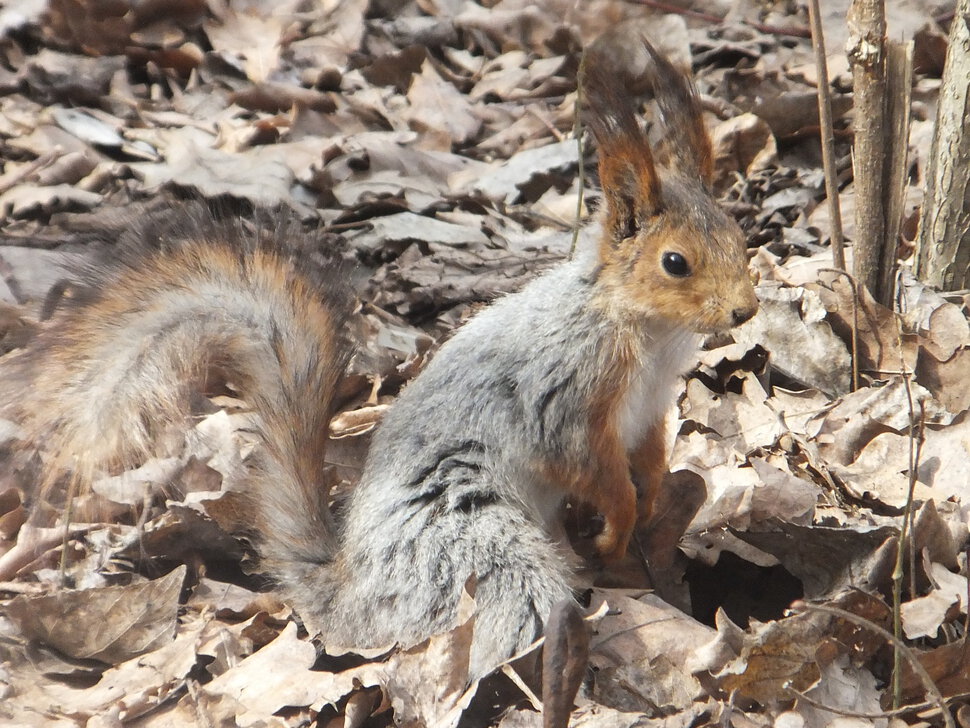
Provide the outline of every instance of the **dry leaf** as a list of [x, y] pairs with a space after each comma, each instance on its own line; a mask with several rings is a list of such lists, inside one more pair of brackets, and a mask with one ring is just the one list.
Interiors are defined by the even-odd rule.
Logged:
[[932, 563], [930, 567], [930, 574], [935, 586], [930, 593], [902, 604], [901, 609], [902, 625], [907, 638], [914, 639], [921, 637], [935, 637], [949, 611], [955, 606], [959, 607], [958, 613], [966, 613], [967, 605], [968, 581], [966, 577], [951, 572], [940, 564]]
[[471, 170], [454, 174], [448, 180], [455, 194], [479, 193], [494, 201], [510, 204], [517, 202], [520, 198], [537, 199], [551, 184], [549, 176], [566, 173], [578, 163], [578, 149], [575, 140], [565, 140], [553, 144], [520, 152], [502, 163], [493, 165], [491, 171]]
[[458, 609], [457, 626], [448, 632], [433, 636], [429, 640], [393, 656], [384, 671], [387, 693], [398, 720], [407, 725], [431, 725], [449, 728], [457, 725], [478, 687], [478, 680], [468, 685], [469, 656], [476, 622], [474, 614], [475, 604], [467, 592], [463, 592]]
[[316, 672], [310, 670], [316, 659], [316, 650], [311, 643], [297, 638], [297, 629], [295, 623], [288, 623], [278, 638], [224, 673], [200, 687], [200, 691], [211, 698], [227, 697], [237, 701], [244, 711], [236, 717], [244, 726], [262, 716], [268, 716], [285, 707], [318, 706], [335, 703], [362, 685], [366, 687], [378, 684], [376, 667], [369, 665], [339, 673]]
[[472, 105], [451, 83], [443, 79], [436, 71], [430, 59], [425, 59], [420, 73], [414, 77], [407, 95], [411, 107], [404, 114], [411, 128], [423, 135], [423, 148], [438, 149], [445, 151], [467, 144], [480, 130], [481, 122]]
[[271, 77], [277, 69], [281, 48], [281, 37], [284, 30], [284, 19], [273, 14], [258, 15], [254, 12], [240, 12], [229, 7], [218, 22], [209, 21], [203, 25], [214, 51], [239, 59], [249, 80], [256, 82], [264, 81]]
[[826, 312], [817, 296], [804, 289], [761, 285], [757, 289], [760, 306], [758, 315], [733, 333], [735, 340], [749, 347], [759, 344], [769, 351], [771, 366], [796, 382], [818, 389], [830, 395], [844, 394], [849, 391], [851, 369], [849, 351], [825, 321]]
[[[94, 659], [113, 664], [156, 649], [170, 642], [175, 632], [178, 609], [178, 599], [186, 573], [185, 567], [181, 566], [159, 579], [129, 586], [71, 591], [36, 597], [19, 597], [10, 602], [6, 610], [9, 618], [15, 621], [25, 635], [49, 645], [72, 657]], [[70, 615], [70, 620], [64, 621], [64, 615]]]
[[685, 666], [688, 657], [701, 645], [711, 641], [714, 632], [650, 594], [637, 599], [608, 591], [597, 595], [609, 603], [611, 610], [600, 624], [591, 642], [591, 662], [599, 677], [594, 695], [597, 701], [619, 710], [652, 712], [658, 710], [666, 712], [685, 709], [701, 694], [701, 685]]

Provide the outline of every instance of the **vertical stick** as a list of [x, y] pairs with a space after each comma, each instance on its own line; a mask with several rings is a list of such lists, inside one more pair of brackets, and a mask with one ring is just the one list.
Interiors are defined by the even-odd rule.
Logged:
[[820, 125], [821, 146], [827, 201], [830, 214], [830, 238], [834, 267], [845, 271], [844, 242], [838, 184], [834, 152], [834, 137], [831, 107], [830, 90], [823, 32], [819, 12], [819, 0], [809, 0], [809, 14], [813, 47], [814, 47], [818, 81], [818, 102]]
[[885, 212], [885, 241], [880, 259], [878, 289], [883, 297], [879, 301], [891, 309], [895, 283], [895, 270], [901, 224], [904, 213], [903, 204], [905, 196], [913, 69], [913, 42], [889, 41], [887, 45], [887, 64], [886, 137], [884, 165], [885, 183], [883, 208]]
[[854, 183], [856, 192], [855, 219], [856, 226], [853, 271], [855, 278], [869, 289], [877, 300], [884, 301], [879, 285], [878, 271], [882, 245], [885, 238], [885, 219], [883, 186], [885, 130], [885, 97], [886, 93], [885, 70], [886, 57], [885, 48], [886, 24], [883, 0], [852, 0], [848, 12], [849, 38], [847, 50], [853, 70], [855, 137], [853, 156]]
[[920, 226], [917, 274], [923, 281], [946, 290], [957, 290], [970, 286], [970, 178], [967, 171], [970, 166], [970, 133], [966, 121], [970, 111], [970, 0], [958, 0], [949, 35], [949, 44], [937, 109], [936, 125], [925, 178], [926, 189]]

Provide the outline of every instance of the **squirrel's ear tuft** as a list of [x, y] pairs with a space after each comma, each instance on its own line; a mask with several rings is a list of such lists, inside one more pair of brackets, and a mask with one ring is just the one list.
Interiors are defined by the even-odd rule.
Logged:
[[712, 184], [714, 169], [712, 143], [703, 122], [702, 112], [696, 89], [690, 78], [677, 70], [664, 55], [660, 53], [644, 38], [643, 43], [650, 59], [646, 72], [662, 117], [666, 148], [670, 156], [671, 165], [686, 176], [698, 177], [707, 185]]
[[649, 143], [641, 127], [623, 83], [623, 74], [614, 74], [608, 64], [599, 63], [596, 54], [584, 58], [581, 73], [582, 92], [588, 105], [587, 122], [598, 145], [600, 183], [605, 199], [605, 222], [607, 233], [616, 242], [631, 235], [642, 218], [656, 214], [662, 207], [662, 192]]

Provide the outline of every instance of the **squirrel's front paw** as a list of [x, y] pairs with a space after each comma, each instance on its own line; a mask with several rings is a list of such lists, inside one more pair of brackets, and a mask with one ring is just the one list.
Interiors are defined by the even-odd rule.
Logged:
[[632, 533], [632, 527], [618, 528], [616, 523], [607, 519], [604, 524], [604, 528], [594, 539], [594, 545], [598, 554], [603, 561], [609, 563], [618, 561], [625, 556]]

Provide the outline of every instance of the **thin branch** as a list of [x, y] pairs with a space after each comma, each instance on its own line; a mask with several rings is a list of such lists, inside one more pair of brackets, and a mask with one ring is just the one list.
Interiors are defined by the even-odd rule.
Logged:
[[872, 631], [880, 636], [895, 647], [909, 663], [914, 672], [922, 683], [925, 690], [941, 713], [946, 728], [955, 728], [954, 721], [947, 707], [946, 702], [932, 678], [918, 659], [915, 654], [904, 642], [882, 627], [870, 620], [840, 608], [824, 605], [815, 605], [800, 601], [792, 604], [792, 609], [796, 611], [811, 611], [824, 613], [835, 616]]
[[882, 712], [870, 713], [847, 710], [824, 704], [789, 686], [787, 691], [815, 708], [828, 712], [846, 717], [874, 720], [893, 717], [916, 711], [922, 711], [930, 708], [937, 707], [935, 702], [928, 701]]
[[831, 98], [823, 31], [820, 18], [819, 0], [809, 0], [809, 13], [813, 46], [815, 51], [815, 56], [818, 80], [817, 91], [820, 125], [820, 137], [827, 202], [830, 214], [830, 238], [834, 267], [845, 271], [844, 243], [834, 145], [834, 135], [831, 108]]
[[[896, 559], [892, 575], [893, 589], [893, 623], [895, 636], [901, 641], [902, 635], [902, 619], [901, 615], [902, 595], [902, 585], [904, 574], [903, 563], [909, 550], [910, 534], [914, 521], [913, 506], [919, 459], [921, 454], [925, 420], [925, 408], [922, 400], [920, 404], [920, 416], [917, 421], [916, 412], [910, 380], [912, 372], [908, 370], [903, 356], [901, 322], [900, 316], [895, 316], [897, 346], [900, 358], [900, 368], [904, 371], [902, 378], [906, 394], [909, 413], [908, 454], [908, 485], [907, 498], [903, 513], [903, 522], [899, 538]], [[901, 656], [898, 650], [894, 650], [893, 681], [893, 708], [899, 708], [901, 701]], [[910, 578], [915, 580], [915, 552], [913, 552], [910, 567]], [[911, 597], [915, 597], [915, 586], [911, 586]]]

